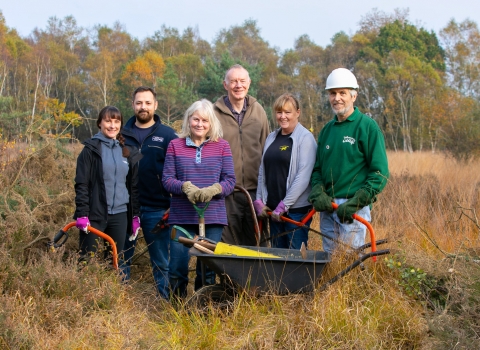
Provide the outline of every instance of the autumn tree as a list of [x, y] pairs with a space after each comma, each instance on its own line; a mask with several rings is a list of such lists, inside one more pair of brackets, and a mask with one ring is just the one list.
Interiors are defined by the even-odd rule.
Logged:
[[116, 100], [115, 91], [115, 82], [121, 75], [123, 66], [134, 57], [139, 48], [138, 42], [132, 38], [118, 22], [111, 28], [104, 26], [97, 26], [93, 44], [93, 50], [87, 59], [84, 68], [87, 72], [87, 81], [92, 99], [92, 106], [98, 111], [106, 105], [111, 104]]
[[153, 36], [146, 38], [143, 45], [146, 50], [152, 50], [158, 52], [165, 58], [180, 55], [193, 54], [202, 58], [203, 59], [211, 54], [211, 48], [208, 42], [200, 38], [197, 27], [196, 29], [189, 27], [185, 29], [182, 36], [176, 28], [172, 28], [162, 25], [161, 29], [155, 32]]
[[466, 20], [460, 23], [452, 19], [445, 28], [441, 30], [440, 34], [446, 53], [447, 77], [449, 85], [464, 95], [480, 98], [480, 32], [476, 23], [470, 20]]

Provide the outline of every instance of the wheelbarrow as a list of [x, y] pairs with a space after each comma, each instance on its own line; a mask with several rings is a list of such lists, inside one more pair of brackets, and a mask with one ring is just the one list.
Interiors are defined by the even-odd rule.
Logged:
[[[210, 301], [221, 302], [231, 300], [238, 290], [247, 289], [253, 289], [257, 292], [270, 292], [280, 295], [291, 293], [301, 293], [312, 292], [318, 284], [325, 267], [331, 260], [331, 255], [323, 251], [306, 250], [306, 254], [299, 250], [262, 247], [241, 247], [247, 249], [254, 250], [262, 254], [270, 254], [276, 257], [261, 257], [234, 255], [219, 255], [207, 252], [197, 245], [192, 247], [189, 252], [221, 277], [221, 284], [205, 286], [196, 291], [187, 304], [194, 304], [198, 306], [206, 306]], [[365, 223], [370, 233], [371, 242], [357, 248], [352, 247], [345, 243], [334, 239], [310, 228], [321, 235], [345, 246], [350, 250], [358, 254], [359, 258], [318, 288], [323, 290], [362, 264], [365, 260], [390, 253], [389, 249], [376, 251], [376, 246], [387, 242], [387, 240], [376, 241], [373, 227], [359, 216], [354, 215], [355, 219]], [[304, 223], [313, 215], [314, 211], [308, 214], [306, 219], [298, 222], [282, 216], [282, 220], [293, 223], [300, 227], [305, 227]], [[370, 253], [363, 252], [368, 248], [372, 248]], [[332, 206], [336, 209], [337, 205], [333, 202]], [[186, 244], [192, 242], [180, 242]]]
[[[47, 245], [50, 249], [50, 250], [54, 251], [60, 247], [65, 244], [69, 237], [68, 232], [69, 229], [76, 226], [76, 222], [74, 221], [64, 226], [54, 237], [52, 240], [47, 243]], [[116, 245], [112, 238], [106, 234], [99, 230], [94, 228], [91, 226], [87, 226], [88, 232], [92, 233], [108, 241], [112, 249], [113, 261], [113, 266], [115, 270], [118, 270], [118, 254]]]

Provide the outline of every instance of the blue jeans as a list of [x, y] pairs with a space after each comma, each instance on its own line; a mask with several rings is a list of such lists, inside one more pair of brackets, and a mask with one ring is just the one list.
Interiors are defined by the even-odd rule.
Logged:
[[[164, 214], [166, 209], [157, 208], [153, 207], [141, 206], [140, 211], [141, 212], [140, 219], [143, 235], [147, 244], [151, 263], [154, 280], [158, 291], [161, 297], [169, 300], [169, 288], [168, 284], [169, 278], [169, 252], [170, 244], [169, 227], [165, 228], [156, 234], [150, 233], [158, 221], [160, 221]], [[127, 237], [124, 248], [124, 260], [121, 267], [125, 277], [123, 278], [127, 281], [130, 277], [130, 272], [131, 258], [133, 257], [135, 248], [135, 241], [129, 241]]]
[[[187, 294], [189, 253], [188, 255], [189, 248], [180, 243], [175, 241], [171, 241], [170, 250], [170, 262], [169, 266], [170, 276], [170, 286], [173, 294], [181, 298], [185, 298]], [[216, 224], [207, 224], [205, 227], [205, 231], [206, 237], [216, 242], [220, 242], [224, 226]], [[195, 290], [196, 290], [202, 287], [201, 263], [197, 261], [195, 284]], [[210, 285], [215, 284], [215, 272], [205, 267], [205, 279], [206, 285]], [[198, 234], [198, 225], [181, 225], [181, 227], [188, 231], [193, 236]], [[178, 229], [177, 231], [177, 235], [183, 235]]]
[[[303, 241], [305, 244], [306, 248], [308, 248], [308, 229], [300, 227], [294, 224], [286, 222], [279, 222], [273, 221], [270, 217], [270, 234], [272, 237], [271, 243], [274, 248], [296, 249], [300, 249]], [[300, 222], [306, 214], [304, 213], [290, 213], [286, 216], [295, 221]], [[295, 230], [296, 230], [280, 237], [275, 237], [283, 232]], [[304, 225], [309, 227], [312, 220], [311, 219]]]
[[[365, 244], [366, 226], [359, 222], [354, 220], [352, 224], [340, 223], [336, 211], [331, 214], [327, 212], [320, 212], [320, 230], [323, 234], [343, 242], [349, 245], [353, 248], [357, 248]], [[322, 236], [323, 250], [329, 253], [333, 253], [336, 248], [336, 243]], [[371, 221], [371, 215], [369, 206], [364, 207], [355, 213], [369, 222]], [[335, 199], [335, 203], [339, 205], [347, 201], [347, 199]]]

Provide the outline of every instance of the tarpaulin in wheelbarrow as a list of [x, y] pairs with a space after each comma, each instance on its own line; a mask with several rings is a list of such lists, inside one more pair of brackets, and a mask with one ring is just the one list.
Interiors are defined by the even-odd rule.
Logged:
[[256, 287], [257, 290], [266, 291], [270, 291], [276, 294], [282, 294], [304, 292], [312, 291], [320, 278], [325, 265], [330, 261], [330, 255], [322, 251], [307, 251], [307, 258], [303, 260], [300, 250], [260, 247], [243, 247], [282, 257], [281, 258], [249, 257], [225, 255], [215, 255], [203, 253], [195, 248], [190, 249], [190, 255], [195, 256], [208, 267], [220, 275], [227, 274], [230, 280], [243, 288]]

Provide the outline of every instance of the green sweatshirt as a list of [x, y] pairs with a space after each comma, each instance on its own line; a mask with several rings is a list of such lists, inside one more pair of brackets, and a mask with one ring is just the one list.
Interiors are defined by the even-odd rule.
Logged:
[[316, 161], [311, 178], [312, 189], [316, 184], [322, 184], [328, 195], [334, 198], [352, 198], [357, 190], [364, 189], [369, 193], [372, 199], [383, 190], [389, 177], [388, 164], [383, 134], [375, 121], [361, 112], [355, 107], [354, 112], [343, 122], [339, 123], [337, 117], [326, 124], [319, 134]]

